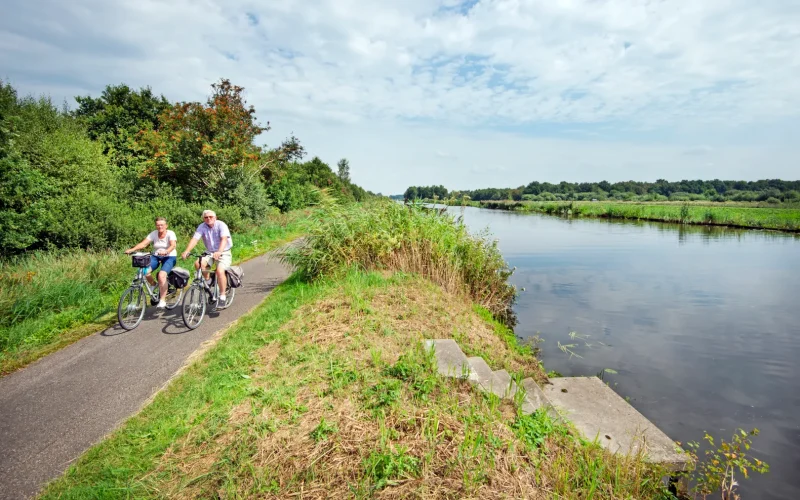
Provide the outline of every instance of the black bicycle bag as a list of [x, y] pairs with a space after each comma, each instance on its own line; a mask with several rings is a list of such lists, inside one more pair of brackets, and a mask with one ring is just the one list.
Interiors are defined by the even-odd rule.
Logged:
[[169, 274], [167, 278], [169, 283], [171, 284], [176, 288], [180, 289], [185, 287], [189, 281], [190, 275], [189, 271], [180, 267], [173, 267]]
[[242, 285], [243, 273], [243, 269], [239, 266], [231, 266], [225, 269], [227, 279], [230, 287], [233, 288], [237, 288]]
[[132, 263], [132, 267], [137, 268], [145, 268], [149, 266], [151, 258], [150, 254], [144, 254], [140, 255], [131, 255]]

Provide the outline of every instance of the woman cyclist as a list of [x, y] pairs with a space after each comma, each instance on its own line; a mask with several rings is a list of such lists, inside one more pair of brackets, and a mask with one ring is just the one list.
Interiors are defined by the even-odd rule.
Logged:
[[156, 285], [150, 273], [160, 266], [162, 266], [158, 274], [159, 295], [160, 299], [157, 305], [157, 309], [164, 309], [166, 306], [165, 300], [168, 288], [167, 279], [168, 274], [176, 264], [177, 253], [176, 249], [177, 243], [177, 237], [173, 231], [167, 229], [167, 223], [165, 218], [161, 217], [156, 217], [155, 222], [156, 230], [152, 232], [147, 236], [137, 245], [125, 251], [128, 254], [144, 248], [151, 244], [153, 245], [153, 251], [151, 257], [150, 264], [146, 271], [146, 278], [151, 285]]

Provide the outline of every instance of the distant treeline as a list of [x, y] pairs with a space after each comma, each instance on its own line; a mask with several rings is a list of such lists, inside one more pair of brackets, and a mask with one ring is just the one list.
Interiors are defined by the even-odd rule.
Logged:
[[571, 183], [564, 181], [557, 184], [534, 181], [527, 185], [514, 188], [488, 188], [482, 189], [449, 191], [442, 186], [411, 186], [404, 192], [404, 199], [439, 199], [454, 198], [461, 199], [467, 196], [473, 201], [492, 200], [521, 200], [544, 201], [571, 200], [678, 201], [761, 201], [774, 203], [787, 202], [800, 202], [800, 181], [786, 181], [778, 179], [751, 181], [711, 180], [686, 180], [671, 182], [661, 179], [654, 182], [627, 181], [614, 183], [604, 181], [593, 183]]
[[135, 90], [125, 85], [107, 86], [100, 96], [78, 96], [76, 110], [56, 108], [47, 97], [19, 96], [11, 85], [0, 81], [0, 255], [4, 256], [36, 249], [128, 247], [139, 241], [152, 228], [154, 216], [165, 216], [173, 230], [187, 232], [198, 225], [202, 208], [212, 208], [234, 230], [260, 223], [272, 211], [284, 212], [313, 204], [322, 197], [321, 188], [342, 201], [362, 200], [373, 195], [350, 181], [350, 166], [346, 159], [339, 160], [336, 172], [318, 157], [302, 162], [306, 152], [295, 136], [272, 148], [255, 145], [256, 137], [270, 128], [256, 122], [255, 109], [245, 102], [243, 88], [223, 79], [213, 85], [206, 102], [171, 102], [147, 88]]

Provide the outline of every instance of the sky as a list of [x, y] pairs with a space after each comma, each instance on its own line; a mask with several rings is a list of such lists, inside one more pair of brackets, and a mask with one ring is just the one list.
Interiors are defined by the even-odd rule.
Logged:
[[213, 83], [223, 77], [242, 87], [262, 124], [268, 121], [271, 127], [258, 142], [274, 147], [294, 133], [310, 153], [333, 165], [344, 156], [350, 161], [352, 180], [369, 190], [386, 194], [402, 193], [410, 185], [441, 184], [450, 189], [519, 186], [530, 182], [710, 179], [800, 179], [800, 3], [796, 0], [517, 0], [372, 0], [271, 0], [267, 1], [165, 0], [4, 0], [0, 17], [0, 78], [13, 84], [22, 94], [45, 95], [74, 107], [76, 95], [99, 95], [106, 85], [124, 83], [135, 88], [149, 86], [172, 101], [204, 101]]

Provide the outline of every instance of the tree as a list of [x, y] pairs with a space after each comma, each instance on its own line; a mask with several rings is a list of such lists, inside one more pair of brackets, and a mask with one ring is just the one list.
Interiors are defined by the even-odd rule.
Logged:
[[98, 98], [75, 96], [79, 106], [73, 114], [86, 124], [88, 134], [91, 139], [99, 141], [103, 146], [103, 152], [108, 155], [112, 163], [121, 167], [128, 167], [139, 155], [134, 142], [139, 131], [157, 129], [160, 123], [159, 116], [171, 106], [163, 95], [157, 97], [148, 86], [136, 92], [123, 84], [121, 85], [108, 85]]
[[265, 165], [259, 162], [262, 152], [254, 143], [255, 136], [269, 130], [269, 122], [264, 128], [256, 122], [254, 107], [247, 105], [243, 96], [243, 87], [233, 85], [229, 80], [224, 79], [212, 85], [213, 92], [205, 104], [190, 102], [179, 103], [165, 110], [159, 117], [160, 125], [157, 130], [145, 130], [140, 132], [137, 144], [147, 155], [143, 175], [162, 182], [177, 184], [183, 189], [185, 200], [201, 200], [219, 197], [221, 184], [233, 169], [247, 169], [247, 175], [241, 178], [243, 182], [256, 182]]
[[346, 183], [350, 183], [350, 171], [349, 162], [346, 158], [342, 158], [337, 164], [338, 170], [338, 176], [340, 180]]

